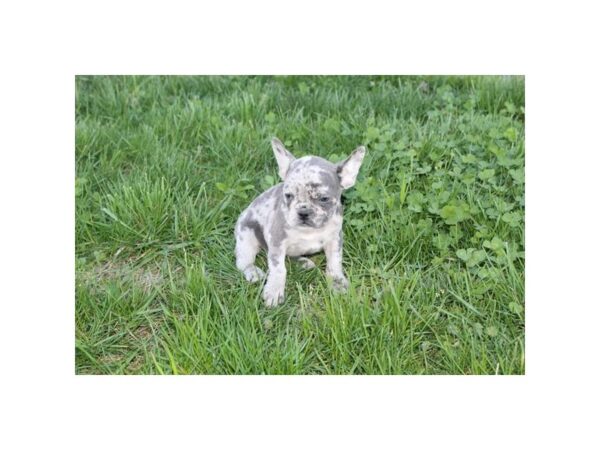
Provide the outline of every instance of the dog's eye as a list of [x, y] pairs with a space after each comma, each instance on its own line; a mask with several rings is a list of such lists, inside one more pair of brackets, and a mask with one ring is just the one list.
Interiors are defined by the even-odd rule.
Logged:
[[319, 201], [322, 203], [325, 203], [329, 201], [331, 199], [328, 197], [320, 197]]
[[285, 193], [287, 194], [284, 194], [286, 200], [290, 201], [293, 197], [293, 194], [289, 193]]

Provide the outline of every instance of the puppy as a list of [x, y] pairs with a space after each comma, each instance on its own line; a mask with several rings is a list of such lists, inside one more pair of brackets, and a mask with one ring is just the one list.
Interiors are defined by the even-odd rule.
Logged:
[[298, 259], [306, 269], [316, 265], [305, 256], [324, 250], [327, 260], [326, 275], [331, 278], [335, 291], [346, 291], [348, 283], [342, 269], [342, 214], [341, 193], [354, 185], [366, 151], [363, 146], [358, 147], [345, 161], [335, 164], [316, 156], [307, 156], [296, 159], [276, 137], [272, 144], [282, 182], [261, 194], [242, 212], [235, 227], [236, 249], [236, 266], [244, 275], [247, 281], [255, 282], [265, 278], [264, 272], [255, 265], [255, 257], [262, 247], [268, 253], [268, 277], [262, 293], [266, 306], [274, 306], [283, 303], [286, 277], [285, 255]]

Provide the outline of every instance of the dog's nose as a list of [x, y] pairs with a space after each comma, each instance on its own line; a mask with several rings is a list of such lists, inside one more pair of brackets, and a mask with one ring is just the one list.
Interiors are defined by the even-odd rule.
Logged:
[[298, 215], [300, 219], [304, 221], [308, 219], [311, 213], [311, 211], [307, 209], [303, 209], [303, 210], [298, 211]]

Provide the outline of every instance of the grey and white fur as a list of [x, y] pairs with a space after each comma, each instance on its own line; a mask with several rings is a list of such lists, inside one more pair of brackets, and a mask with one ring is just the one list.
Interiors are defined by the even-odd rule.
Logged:
[[317, 156], [307, 156], [296, 159], [277, 138], [273, 138], [272, 145], [282, 182], [261, 194], [241, 213], [235, 228], [237, 268], [243, 273], [247, 281], [254, 282], [264, 279], [265, 273], [255, 265], [255, 258], [262, 247], [268, 253], [268, 275], [263, 291], [263, 298], [267, 306], [274, 306], [283, 303], [286, 277], [285, 258], [286, 254], [300, 261], [305, 268], [312, 268], [316, 266], [307, 256], [323, 250], [327, 258], [326, 275], [332, 279], [333, 288], [338, 291], [345, 291], [349, 285], [342, 269], [342, 210], [341, 197], [342, 191], [354, 185], [366, 151], [363, 146], [358, 147], [345, 161], [335, 164]]

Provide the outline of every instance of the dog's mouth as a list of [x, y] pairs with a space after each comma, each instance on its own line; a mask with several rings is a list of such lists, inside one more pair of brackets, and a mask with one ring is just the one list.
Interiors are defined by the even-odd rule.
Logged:
[[309, 219], [299, 219], [298, 224], [299, 226], [308, 227], [313, 227], [316, 225]]

